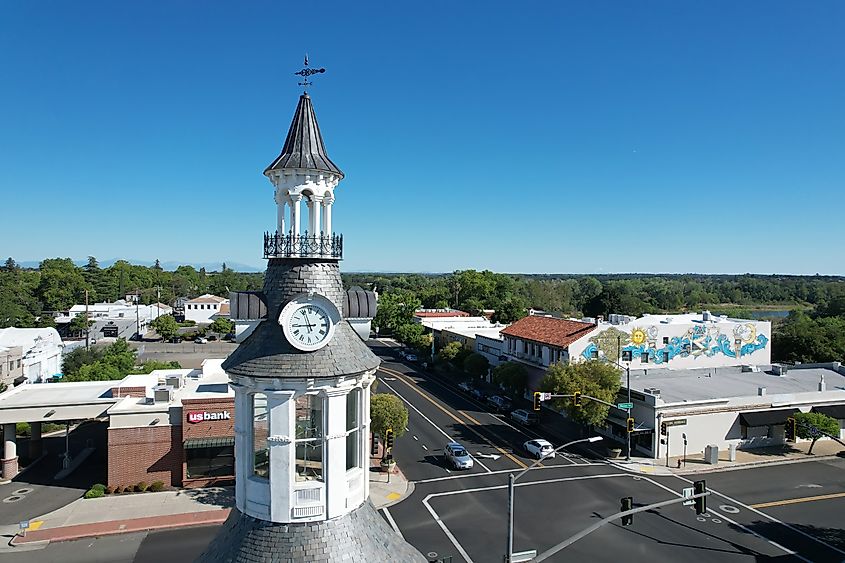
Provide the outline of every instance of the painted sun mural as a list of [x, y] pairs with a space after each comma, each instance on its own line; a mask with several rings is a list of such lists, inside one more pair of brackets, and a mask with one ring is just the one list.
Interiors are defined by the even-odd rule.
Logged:
[[[629, 334], [613, 327], [591, 338], [582, 355], [586, 359], [593, 359], [597, 357], [614, 359], [621, 356], [621, 352], [630, 352], [633, 358], [638, 358], [647, 353], [649, 363], [662, 364], [676, 357], [712, 357], [720, 354], [732, 358], [746, 356], [766, 347], [769, 340], [765, 335], [757, 333], [756, 326], [752, 323], [735, 325], [730, 336], [721, 332], [717, 326], [698, 325], [691, 327], [681, 336], [668, 338], [668, 343], [657, 345], [657, 327], [634, 327]], [[624, 344], [620, 352], [616, 347], [620, 337]]]

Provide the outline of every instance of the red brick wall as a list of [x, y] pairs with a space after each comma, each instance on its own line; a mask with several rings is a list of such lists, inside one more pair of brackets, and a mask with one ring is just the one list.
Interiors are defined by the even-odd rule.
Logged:
[[[183, 399], [182, 418], [182, 440], [201, 438], [224, 437], [234, 436], [234, 398], [201, 399]], [[210, 478], [187, 479], [187, 467], [183, 457], [182, 470], [181, 476], [184, 487], [200, 487], [225, 484], [233, 479]], [[202, 412], [204, 411], [214, 413], [228, 411], [230, 418], [226, 420], [204, 421], [196, 423], [188, 423], [188, 412]]]
[[169, 425], [122, 428], [108, 428], [108, 485], [115, 486], [135, 485], [142, 480], [149, 484], [157, 480], [163, 481], [166, 485], [180, 486], [183, 476], [183, 466], [182, 427]]
[[115, 398], [120, 397], [146, 397], [146, 387], [113, 387], [111, 390], [111, 396]]

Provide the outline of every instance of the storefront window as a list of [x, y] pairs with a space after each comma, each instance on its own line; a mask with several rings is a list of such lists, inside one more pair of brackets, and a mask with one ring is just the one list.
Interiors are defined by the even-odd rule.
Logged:
[[188, 441], [185, 445], [186, 465], [187, 479], [215, 477], [234, 477], [234, 438], [211, 438]]
[[261, 393], [257, 393], [253, 395], [253, 446], [254, 460], [253, 471], [256, 476], [264, 478], [269, 478], [269, 451], [267, 439], [269, 435], [269, 415], [267, 407], [267, 398], [265, 394]]
[[301, 395], [295, 399], [295, 439], [296, 453], [295, 465], [296, 481], [323, 481], [323, 398], [313, 395]]
[[346, 407], [346, 468], [347, 470], [359, 467], [360, 433], [360, 403], [359, 399], [360, 393], [360, 389], [354, 389], [347, 394]]

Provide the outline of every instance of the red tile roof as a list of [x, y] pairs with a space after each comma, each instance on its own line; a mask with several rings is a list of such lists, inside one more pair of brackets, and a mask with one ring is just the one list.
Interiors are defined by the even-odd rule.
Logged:
[[595, 328], [595, 324], [542, 316], [527, 316], [515, 322], [503, 330], [500, 334], [533, 341], [563, 348], [585, 335]]

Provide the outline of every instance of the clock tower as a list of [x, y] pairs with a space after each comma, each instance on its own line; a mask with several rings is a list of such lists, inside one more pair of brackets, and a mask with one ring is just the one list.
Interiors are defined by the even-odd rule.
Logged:
[[276, 207], [276, 230], [264, 234], [264, 256], [268, 261], [262, 293], [232, 293], [231, 316], [249, 329], [238, 336], [239, 347], [222, 363], [235, 393], [236, 507], [200, 561], [426, 561], [383, 521], [369, 500], [370, 389], [380, 362], [347, 320], [375, 316], [374, 299], [351, 299], [343, 289], [339, 268], [344, 240], [332, 231], [332, 210], [335, 190], [344, 175], [327, 155], [309, 94], [302, 93], [280, 155], [263, 172], [273, 185]]

